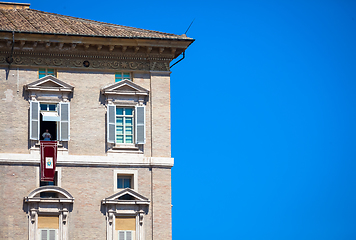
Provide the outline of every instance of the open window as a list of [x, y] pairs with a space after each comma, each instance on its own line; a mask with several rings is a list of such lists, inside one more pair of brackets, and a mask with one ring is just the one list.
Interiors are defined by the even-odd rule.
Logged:
[[29, 93], [30, 99], [29, 98], [30, 105], [29, 128], [29, 139], [33, 141], [32, 145], [36, 144], [40, 140], [54, 140], [66, 142], [70, 140], [70, 103], [69, 99], [70, 95], [73, 91], [74, 87], [60, 80], [53, 76], [49, 75], [24, 86]]
[[[27, 205], [27, 210], [29, 222], [29, 240], [68, 240], [68, 227], [69, 213], [72, 212], [74, 199], [70, 193], [64, 189], [57, 186], [43, 186], [32, 191], [24, 200]], [[48, 196], [50, 195], [54, 197], [42, 197], [45, 195]]]
[[131, 189], [127, 188], [109, 197], [102, 200], [102, 204], [106, 206], [107, 234], [107, 240], [144, 240], [144, 216], [147, 215], [150, 202], [150, 200]]
[[129, 80], [123, 80], [105, 87], [100, 90], [106, 96], [107, 110], [107, 142], [110, 149], [119, 150], [140, 149], [142, 150], [146, 140], [146, 103], [148, 100], [149, 91], [136, 84]]

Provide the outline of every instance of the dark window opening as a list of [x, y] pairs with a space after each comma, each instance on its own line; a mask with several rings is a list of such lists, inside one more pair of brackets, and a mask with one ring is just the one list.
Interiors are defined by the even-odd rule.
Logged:
[[[58, 173], [56, 170], [54, 177], [54, 181], [40, 181], [40, 185], [41, 187], [44, 186], [58, 186]], [[42, 192], [41, 194], [40, 192], [40, 197], [43, 198], [57, 198], [58, 196], [56, 192]]]
[[51, 135], [51, 139], [52, 141], [57, 140], [57, 122], [53, 121], [43, 121], [43, 117], [41, 113], [40, 115], [40, 140], [44, 140], [43, 136], [42, 136], [46, 131], [47, 128], [48, 130], [48, 131]]

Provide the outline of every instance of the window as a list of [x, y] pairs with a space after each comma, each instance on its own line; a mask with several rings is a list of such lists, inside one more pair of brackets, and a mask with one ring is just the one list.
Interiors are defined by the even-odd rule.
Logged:
[[57, 71], [56, 73], [55, 69], [40, 68], [38, 74], [39, 72], [39, 79], [48, 75], [50, 75], [56, 77], [57, 77]]
[[116, 72], [115, 75], [115, 82], [118, 82], [124, 80], [128, 80], [132, 81], [131, 74], [132, 73], [126, 72]]
[[115, 219], [115, 229], [118, 233], [118, 240], [131, 240], [135, 239], [136, 221], [136, 217], [134, 216], [116, 216]]
[[57, 111], [57, 104], [40, 104], [40, 107], [41, 111]]
[[[58, 169], [56, 169], [54, 176], [54, 181], [40, 181], [40, 186], [59, 186], [58, 181]], [[41, 198], [55, 198], [57, 197], [57, 193], [55, 192], [41, 192], [40, 195]]]
[[41, 103], [37, 101], [30, 101], [30, 140], [44, 140], [44, 133], [48, 131], [51, 136], [50, 140], [69, 141], [69, 114], [70, 109], [69, 102], [60, 102], [59, 104], [47, 103]]
[[120, 191], [109, 197], [102, 200], [102, 204], [106, 206], [102, 209], [106, 209], [107, 240], [144, 240], [144, 230], [145, 226], [144, 222], [145, 215], [147, 215], [149, 211], [150, 200], [131, 189], [126, 188], [126, 189]]
[[132, 178], [131, 176], [122, 176], [118, 175], [117, 180], [117, 188], [121, 189], [124, 188], [131, 188], [131, 184]]
[[137, 190], [138, 173], [137, 170], [131, 170], [122, 169], [118, 170], [114, 170], [114, 191], [122, 190], [128, 188], [132, 189]]
[[133, 151], [143, 151], [144, 145], [146, 141], [145, 120], [145, 105], [148, 99], [149, 91], [146, 89], [130, 81], [118, 81], [120, 82], [113, 83], [101, 89], [101, 93], [106, 96], [107, 108], [106, 120], [107, 140], [107, 146], [108, 152]]
[[39, 239], [44, 240], [58, 240], [57, 235], [59, 227], [59, 216], [38, 216], [38, 229], [40, 237]]
[[[29, 234], [28, 239], [35, 240], [68, 240], [68, 223], [69, 213], [73, 208], [74, 198], [69, 192], [64, 189], [57, 186], [42, 186], [32, 191], [29, 195], [24, 198], [24, 201], [27, 206]], [[50, 193], [55, 192], [57, 197], [51, 198], [40, 198], [41, 193]]]
[[55, 229], [41, 229], [40, 232], [41, 236], [40, 237], [41, 240], [56, 240], [57, 230]]
[[133, 108], [121, 108], [117, 107], [116, 110], [116, 128], [115, 126], [116, 132], [116, 143], [133, 143]]
[[134, 108], [117, 107], [114, 105], [108, 105], [107, 121], [108, 125], [107, 129], [108, 133], [107, 135], [109, 143], [124, 144], [145, 144], [145, 106], [137, 106]]

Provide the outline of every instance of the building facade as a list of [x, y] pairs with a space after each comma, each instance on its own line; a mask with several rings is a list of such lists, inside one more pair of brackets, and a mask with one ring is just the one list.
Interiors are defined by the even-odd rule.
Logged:
[[[170, 95], [170, 63], [182, 53], [194, 40], [183, 35], [177, 35], [99, 22], [33, 10], [26, 4], [0, 2], [0, 204], [0, 239], [58, 240], [91, 239], [124, 240], [166, 240], [172, 238], [171, 225], [171, 169], [173, 165], [171, 154]], [[57, 158], [53, 181], [43, 181], [41, 173], [41, 142], [48, 138], [47, 131], [50, 135], [50, 140], [56, 143]]]

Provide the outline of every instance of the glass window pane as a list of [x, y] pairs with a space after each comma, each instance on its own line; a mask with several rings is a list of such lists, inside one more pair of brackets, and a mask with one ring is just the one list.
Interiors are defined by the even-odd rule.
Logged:
[[123, 115], [123, 108], [116, 108], [116, 115]]
[[124, 142], [123, 139], [123, 135], [117, 135], [116, 138], [116, 142], [119, 143], [123, 143]]
[[54, 75], [54, 69], [47, 69], [47, 73], [52, 75], [53, 73]]
[[124, 188], [131, 188], [131, 179], [127, 178], [125, 178], [124, 181]]
[[126, 143], [133, 143], [133, 139], [132, 135], [126, 135]]
[[132, 117], [126, 117], [125, 120], [126, 125], [130, 126], [131, 124], [132, 126]]
[[46, 69], [40, 68], [39, 70], [39, 74], [40, 73], [46, 74]]
[[115, 78], [115, 82], [118, 82], [122, 80], [121, 78]]
[[119, 125], [123, 125], [123, 117], [117, 117], [116, 120], [116, 124]]
[[123, 188], [123, 179], [122, 178], [118, 178], [117, 181], [117, 188]]
[[50, 104], [49, 107], [49, 111], [55, 111], [56, 109], [56, 105]]
[[132, 113], [133, 109], [131, 108], [126, 108], [125, 111], [125, 115], [132, 115]]
[[45, 74], [41, 74], [40, 72], [39, 77], [40, 78], [45, 77], [47, 75]]
[[130, 73], [124, 73], [123, 76], [125, 78], [130, 78]]
[[117, 126], [116, 129], [116, 134], [123, 134], [123, 127], [121, 126]]
[[130, 127], [125, 127], [125, 133], [128, 134], [132, 134], [132, 126], [128, 126]]
[[121, 78], [122, 77], [122, 73], [121, 72], [117, 72], [116, 74], [115, 72], [115, 78]]
[[47, 111], [47, 104], [40, 104], [40, 109], [43, 111]]

